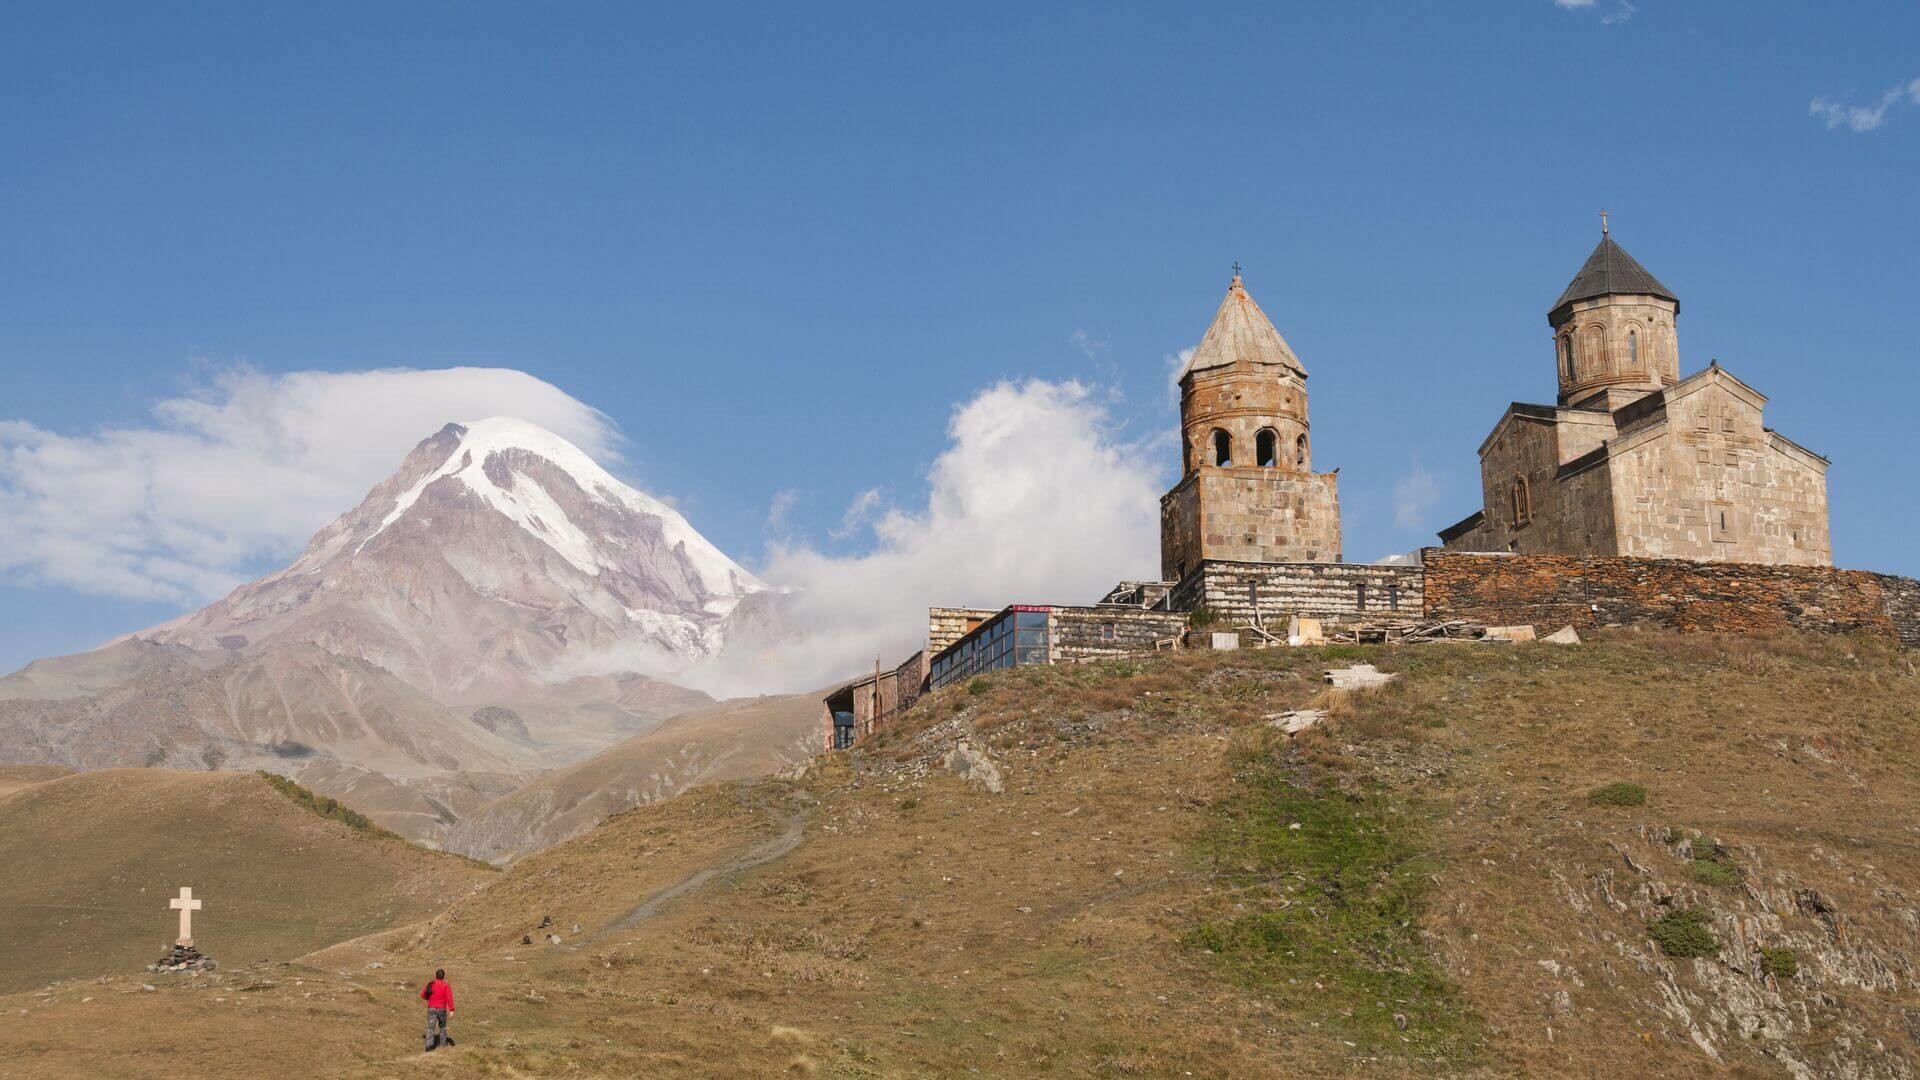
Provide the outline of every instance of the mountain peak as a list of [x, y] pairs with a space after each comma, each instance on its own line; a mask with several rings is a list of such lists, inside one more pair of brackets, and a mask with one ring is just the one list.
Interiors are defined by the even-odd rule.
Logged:
[[318, 534], [291, 567], [243, 587], [201, 612], [155, 629], [155, 638], [211, 649], [257, 650], [272, 642], [307, 641], [379, 664], [445, 701], [465, 698], [486, 688], [538, 685], [562, 665], [575, 674], [583, 655], [689, 660], [713, 655], [724, 645], [728, 617], [745, 597], [769, 588], [708, 541], [675, 508], [618, 480], [577, 445], [538, 425], [510, 416], [449, 423], [416, 446], [394, 474]]

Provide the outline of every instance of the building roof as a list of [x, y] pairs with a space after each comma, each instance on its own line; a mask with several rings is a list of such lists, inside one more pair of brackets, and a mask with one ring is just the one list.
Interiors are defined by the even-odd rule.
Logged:
[[1183, 373], [1231, 365], [1242, 360], [1252, 364], [1284, 366], [1304, 377], [1307, 373], [1290, 347], [1245, 288], [1237, 272], [1213, 321]]
[[1604, 233], [1602, 239], [1550, 310], [1550, 322], [1566, 308], [1575, 302], [1610, 295], [1650, 295], [1673, 302], [1678, 312], [1679, 299], [1610, 237]]

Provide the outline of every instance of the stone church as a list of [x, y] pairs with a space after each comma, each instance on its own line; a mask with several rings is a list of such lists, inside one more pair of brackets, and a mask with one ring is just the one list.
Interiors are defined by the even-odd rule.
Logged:
[[1549, 311], [1559, 391], [1556, 405], [1511, 403], [1480, 448], [1484, 508], [1439, 534], [1446, 549], [1461, 551], [1608, 555], [1821, 566], [1832, 565], [1826, 486], [1828, 460], [1764, 426], [1766, 397], [1717, 364], [1681, 379], [1677, 329], [1680, 299], [1614, 241], [1603, 224], [1603, 238]]
[[1249, 294], [1236, 271], [1214, 320], [1179, 378], [1183, 452], [1182, 478], [1161, 500], [1162, 578], [1177, 583], [1206, 561], [1276, 562], [1340, 562], [1341, 534], [1336, 475], [1312, 472], [1305, 370], [1297, 356]]

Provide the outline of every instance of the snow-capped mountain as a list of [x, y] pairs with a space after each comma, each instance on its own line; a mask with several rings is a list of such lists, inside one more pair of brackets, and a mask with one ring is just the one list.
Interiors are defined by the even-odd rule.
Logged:
[[725, 641], [727, 620], [746, 598], [768, 587], [709, 543], [673, 508], [617, 480], [577, 447], [537, 426], [509, 417], [447, 425], [414, 448], [394, 475], [374, 488], [361, 504], [318, 532], [297, 562], [192, 615], [136, 636], [151, 640], [250, 655], [285, 642], [307, 642], [379, 665], [445, 703], [480, 703], [545, 685], [558, 674], [579, 675], [596, 663], [630, 670], [711, 656]]

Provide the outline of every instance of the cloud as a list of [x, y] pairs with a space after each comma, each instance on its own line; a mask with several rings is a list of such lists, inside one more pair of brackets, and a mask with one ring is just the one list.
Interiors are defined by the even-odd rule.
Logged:
[[1599, 18], [1602, 25], [1615, 25], [1626, 22], [1634, 16], [1638, 10], [1637, 6], [1627, 0], [1622, 0], [1618, 8]]
[[1071, 344], [1089, 360], [1098, 360], [1109, 351], [1110, 343], [1107, 339], [1097, 339], [1088, 334], [1084, 329], [1077, 329], [1069, 339]]
[[1416, 459], [1408, 470], [1396, 480], [1393, 491], [1394, 523], [1399, 528], [1420, 528], [1426, 524], [1442, 493], [1433, 475]]
[[1177, 354], [1170, 354], [1165, 357], [1166, 389], [1167, 401], [1177, 407], [1180, 396], [1180, 380], [1197, 349], [1197, 345], [1179, 351]]
[[456, 368], [269, 375], [248, 369], [225, 370], [187, 393], [155, 404], [149, 424], [74, 435], [57, 433], [24, 421], [0, 421], [0, 581], [63, 586], [91, 594], [187, 604], [205, 602], [297, 553], [308, 538], [391, 473], [412, 446], [451, 420], [511, 414], [548, 428], [602, 461], [618, 460], [619, 436], [607, 417], [540, 379], [508, 369]]
[[775, 493], [770, 503], [765, 522], [766, 532], [771, 535], [777, 535], [785, 533], [789, 525], [792, 510], [800, 502], [801, 494], [798, 489], [784, 489]]
[[1908, 82], [1888, 88], [1873, 105], [1854, 105], [1823, 97], [1815, 97], [1810, 104], [1808, 114], [1823, 121], [1829, 130], [1844, 126], [1856, 133], [1865, 133], [1879, 128], [1892, 112], [1909, 105], [1920, 104], [1920, 77]]
[[1590, 8], [1595, 5], [1596, 0], [1553, 0], [1555, 5], [1565, 10], [1578, 10]]
[[806, 543], [774, 545], [759, 572], [765, 580], [791, 588], [783, 621], [794, 630], [776, 646], [705, 672], [682, 673], [679, 679], [726, 692], [810, 689], [872, 668], [877, 654], [893, 664], [925, 644], [927, 607], [934, 605], [997, 607], [1016, 602], [1087, 604], [1122, 579], [1158, 576], [1158, 499], [1165, 481], [1156, 447], [1117, 441], [1115, 424], [1100, 396], [1082, 383], [1032, 381], [995, 385], [955, 409], [948, 428], [949, 444], [930, 469], [925, 506], [908, 509], [886, 505], [877, 491], [862, 492], [849, 509], [848, 520], [864, 522], [873, 542], [865, 553], [834, 557]]

